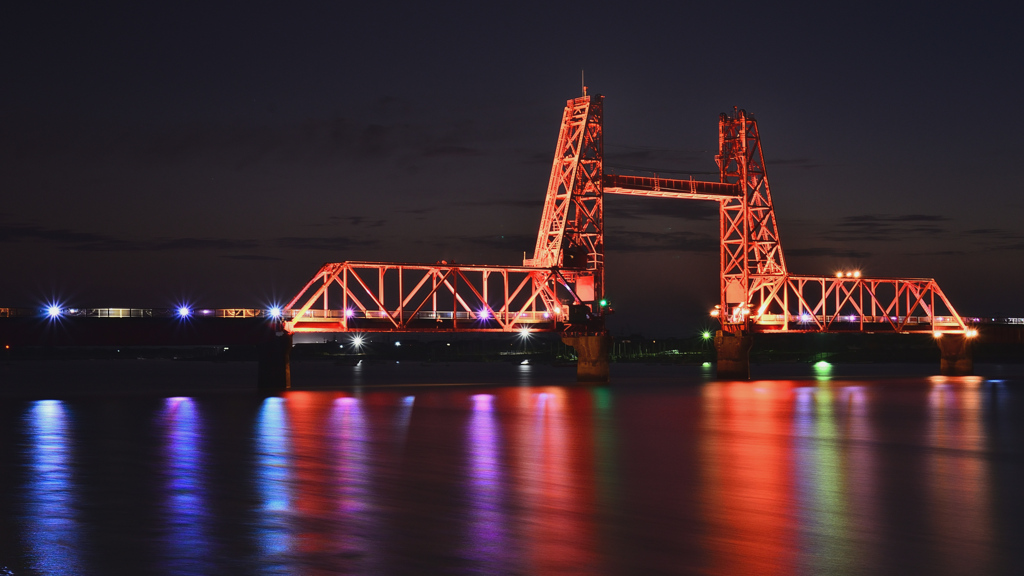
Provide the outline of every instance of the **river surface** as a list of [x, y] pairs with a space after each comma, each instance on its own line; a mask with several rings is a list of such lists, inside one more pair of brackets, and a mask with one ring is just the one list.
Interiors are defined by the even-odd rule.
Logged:
[[756, 366], [754, 382], [715, 381], [707, 367], [613, 365], [612, 386], [576, 386], [573, 369], [509, 364], [295, 365], [294, 384], [306, 388], [263, 399], [253, 392], [254, 364], [119, 362], [11, 363], [0, 372], [0, 574], [808, 574], [1011, 574], [1024, 572], [1024, 379], [1021, 367], [978, 366], [979, 377], [939, 377], [932, 366]]

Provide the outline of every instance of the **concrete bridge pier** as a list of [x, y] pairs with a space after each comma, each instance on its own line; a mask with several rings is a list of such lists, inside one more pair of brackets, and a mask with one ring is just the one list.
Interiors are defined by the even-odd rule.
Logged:
[[609, 378], [609, 351], [612, 339], [606, 331], [595, 335], [563, 335], [562, 342], [574, 348], [577, 356], [577, 381], [582, 382], [607, 382]]
[[941, 353], [940, 372], [943, 375], [956, 376], [973, 374], [973, 359], [970, 346], [971, 339], [962, 334], [943, 334], [936, 339]]
[[735, 333], [720, 330], [715, 333], [714, 344], [717, 358], [716, 367], [716, 378], [721, 379], [750, 380], [749, 361], [749, 352], [752, 346], [752, 334], [743, 331]]
[[290, 386], [290, 355], [293, 343], [292, 335], [285, 332], [275, 333], [268, 341], [258, 345], [258, 389], [260, 393], [275, 394], [288, 390]]

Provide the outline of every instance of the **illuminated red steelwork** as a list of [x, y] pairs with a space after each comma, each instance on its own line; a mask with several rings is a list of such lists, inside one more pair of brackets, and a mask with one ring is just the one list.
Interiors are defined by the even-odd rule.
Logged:
[[756, 119], [740, 109], [732, 116], [721, 114], [719, 120], [719, 152], [716, 158], [720, 171], [720, 182], [610, 175], [604, 177], [604, 193], [718, 201], [720, 205], [720, 303], [713, 312], [726, 331], [784, 332], [875, 331], [958, 333], [973, 336], [977, 331], [970, 330], [933, 279], [893, 278], [861, 278], [859, 272], [841, 273], [838, 277], [793, 275], [788, 272], [777, 227]]
[[720, 206], [720, 303], [712, 313], [728, 332], [762, 332], [887, 331], [973, 334], [933, 279], [893, 278], [861, 278], [859, 273], [840, 273], [837, 277], [791, 275], [786, 266], [774, 212], [757, 121], [743, 110], [719, 116], [719, 182], [605, 174], [603, 168], [603, 96], [583, 96], [566, 102], [534, 253], [521, 267], [370, 262], [327, 263], [286, 307], [286, 332], [401, 331], [470, 331], [489, 332], [534, 331], [603, 332], [605, 309], [597, 304], [604, 299], [604, 193], [717, 201]]
[[[454, 331], [475, 332], [554, 331], [568, 319], [568, 307], [560, 302], [579, 302], [563, 273], [556, 267], [541, 269], [526, 267], [468, 266], [441, 263], [433, 265], [366, 262], [327, 263], [287, 307], [292, 318], [283, 324], [288, 332], [415, 332]], [[302, 295], [307, 298], [296, 308]]]
[[487, 332], [544, 331], [603, 332], [602, 307], [595, 305], [604, 295], [602, 96], [583, 96], [566, 102], [534, 255], [518, 267], [460, 265], [441, 262], [435, 265], [370, 262], [327, 263], [286, 307], [290, 319], [283, 323], [287, 332], [402, 331], [468, 331]]
[[525, 259], [524, 266], [544, 268], [558, 267], [573, 275], [581, 301], [592, 303], [604, 297], [604, 288], [603, 141], [602, 134], [603, 96], [585, 96], [568, 101], [564, 112], [533, 258]]

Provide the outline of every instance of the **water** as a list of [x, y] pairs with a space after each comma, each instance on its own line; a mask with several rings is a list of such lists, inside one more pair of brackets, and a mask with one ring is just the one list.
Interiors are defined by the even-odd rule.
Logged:
[[[1018, 368], [978, 367], [987, 376], [946, 378], [927, 375], [932, 366], [755, 366], [764, 380], [717, 383], [700, 367], [614, 365], [612, 387], [575, 387], [572, 369], [507, 365], [295, 366], [296, 383], [316, 388], [264, 399], [246, 390], [255, 374], [251, 365], [170, 364], [150, 371], [125, 363], [6, 368], [6, 400], [0, 400], [0, 574], [356, 574], [1012, 574], [1024, 568], [1024, 381]], [[103, 393], [88, 394], [82, 383], [104, 374]], [[25, 381], [36, 367], [43, 383], [35, 387]], [[26, 387], [53, 397], [24, 397]], [[167, 394], [175, 380], [187, 394]], [[21, 385], [21, 398], [11, 397], [12, 383]]]

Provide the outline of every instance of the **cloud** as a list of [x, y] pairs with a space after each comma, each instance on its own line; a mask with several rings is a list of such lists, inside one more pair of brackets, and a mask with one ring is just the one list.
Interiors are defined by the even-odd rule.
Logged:
[[422, 157], [470, 157], [483, 155], [478, 149], [465, 146], [447, 145], [425, 148], [422, 153]]
[[974, 238], [976, 244], [980, 244], [985, 250], [1024, 250], [1024, 233], [1014, 230], [1009, 230], [993, 228], [984, 228], [980, 229], [971, 229], [963, 233]]
[[89, 232], [77, 231], [64, 228], [48, 228], [36, 225], [0, 224], [0, 242], [21, 242], [25, 241], [48, 242], [61, 245], [62, 249], [88, 251], [174, 251], [179, 250], [192, 251], [243, 249], [257, 248], [259, 244], [254, 240], [219, 238], [162, 238], [133, 240]]
[[631, 171], [656, 172], [670, 174], [718, 174], [718, 170], [708, 171], [715, 167], [710, 157], [712, 152], [704, 150], [678, 150], [640, 146], [606, 144], [605, 149], [604, 163], [606, 171], [617, 172], [622, 170]]
[[82, 164], [94, 167], [104, 165], [99, 159], [112, 158], [125, 165], [162, 165], [200, 162], [242, 170], [269, 162], [337, 165], [338, 161], [365, 164], [373, 171], [377, 162], [395, 161], [403, 165], [421, 159], [467, 158], [486, 155], [487, 143], [495, 141], [493, 125], [486, 132], [467, 120], [443, 120], [410, 114], [366, 114], [364, 110], [355, 110], [352, 118], [343, 115], [272, 124], [204, 122], [126, 127], [99, 124], [23, 122], [0, 132], [0, 154], [19, 158], [24, 165], [61, 159], [62, 165]]
[[233, 255], [224, 255], [221, 257], [234, 260], [257, 261], [276, 261], [283, 260], [282, 258], [264, 255], [254, 254], [237, 254]]
[[540, 152], [524, 152], [522, 155], [522, 163], [529, 165], [552, 165], [553, 157], [554, 152], [550, 150]]
[[488, 234], [490, 235], [479, 235], [451, 236], [445, 237], [446, 242], [434, 242], [435, 244], [442, 245], [450, 243], [460, 244], [469, 244], [491, 248], [504, 249], [513, 249], [517, 251], [521, 251], [525, 249], [532, 249], [535, 245], [537, 236], [524, 234], [500, 235]]
[[908, 254], [914, 256], [961, 256], [967, 254], [967, 252], [954, 250], [939, 250], [935, 251], [914, 252]]
[[277, 239], [277, 245], [281, 248], [307, 250], [346, 250], [357, 247], [363, 247], [371, 245], [376, 241], [357, 239], [344, 236], [320, 237], [282, 237]]
[[249, 249], [258, 247], [258, 243], [253, 240], [241, 240], [218, 238], [175, 238], [141, 243], [145, 250], [155, 250], [159, 251], [174, 250], [218, 250], [241, 249]]
[[948, 229], [936, 223], [948, 221], [949, 219], [940, 215], [917, 214], [893, 215], [866, 214], [845, 217], [822, 235], [824, 239], [841, 242], [856, 241], [870, 241], [891, 242], [916, 237], [935, 237], [946, 233]]
[[774, 166], [782, 166], [800, 169], [815, 169], [823, 166], [811, 158], [784, 158], [782, 159], [766, 159], [765, 162], [769, 170]]
[[783, 250], [785, 255], [797, 257], [825, 257], [848, 258], [868, 258], [872, 256], [872, 252], [867, 252], [854, 250], [826, 247], [786, 249], [784, 245]]
[[[716, 221], [719, 215], [717, 203], [684, 199], [673, 199], [642, 197], [633, 197], [622, 195], [609, 195], [604, 198], [605, 221], [614, 221], [618, 219], [637, 220], [647, 220], [659, 217], [675, 218], [696, 221]], [[453, 209], [482, 208], [523, 210], [534, 212], [539, 216], [544, 206], [544, 197], [539, 196], [529, 199], [499, 199], [491, 201], [475, 201], [439, 204], [433, 206], [396, 210], [396, 212], [420, 215], [437, 212], [447, 212]]]
[[51, 242], [68, 245], [77, 244], [83, 247], [90, 246], [115, 245], [123, 241], [105, 235], [88, 232], [76, 231], [63, 228], [46, 228], [38, 225], [0, 224], [0, 242], [18, 242], [30, 240]]
[[606, 230], [605, 246], [607, 250], [619, 252], [651, 252], [676, 251], [705, 253], [710, 252], [719, 252], [719, 240], [717, 236], [685, 231], [675, 231], [664, 233], [624, 230], [619, 230]]
[[913, 214], [907, 214], [905, 215], [861, 215], [845, 217], [844, 220], [850, 222], [868, 222], [872, 223], [889, 222], [929, 222], [948, 221], [949, 218], [937, 215]]
[[499, 208], [522, 209], [534, 211], [540, 214], [544, 205], [544, 198], [539, 196], [537, 198], [528, 200], [522, 199], [499, 199], [488, 201], [476, 201], [439, 203], [428, 207], [409, 208], [394, 210], [394, 212], [421, 215], [437, 212], [448, 212], [454, 209], [461, 209], [469, 207], [474, 208], [482, 207], [495, 209]]
[[606, 221], [622, 218], [627, 219], [649, 219], [657, 217], [677, 218], [686, 220], [703, 221], [717, 220], [719, 215], [719, 208], [716, 202], [698, 201], [687, 199], [673, 199], [621, 196], [610, 196], [605, 197], [605, 217]]
[[360, 226], [373, 227], [381, 227], [387, 222], [382, 219], [368, 219], [362, 216], [331, 216], [327, 219], [337, 222], [342, 222], [347, 221], [350, 226], [356, 227]]

